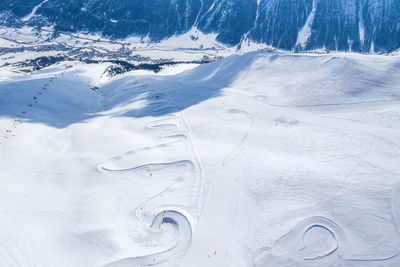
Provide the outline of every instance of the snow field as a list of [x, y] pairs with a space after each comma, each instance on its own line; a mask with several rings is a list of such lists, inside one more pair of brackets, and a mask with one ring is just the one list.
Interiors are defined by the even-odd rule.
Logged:
[[280, 266], [398, 266], [400, 241], [400, 164], [400, 89], [399, 58], [350, 54], [321, 55], [280, 53], [251, 53], [239, 56], [234, 56], [172, 75], [148, 75], [126, 74], [108, 81], [102, 80], [101, 76], [107, 65], [80, 65], [67, 69], [61, 66], [45, 69], [26, 76], [10, 76], [0, 81], [0, 228], [0, 254], [6, 266]]

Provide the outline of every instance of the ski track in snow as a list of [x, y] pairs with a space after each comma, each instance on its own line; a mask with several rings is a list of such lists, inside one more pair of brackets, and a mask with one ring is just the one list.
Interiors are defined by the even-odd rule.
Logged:
[[[235, 210], [240, 189], [239, 184], [237, 180], [232, 181], [232, 177], [221, 174], [213, 181], [206, 201], [203, 214], [199, 220], [197, 230], [196, 237], [193, 241], [183, 262], [182, 266], [224, 266], [225, 258], [232, 244], [231, 236], [231, 232], [233, 228], [235, 219]], [[222, 166], [229, 168], [229, 162], [234, 160], [244, 146], [256, 123], [254, 114], [251, 114], [243, 110], [231, 109], [225, 112], [230, 114], [243, 116], [249, 124], [249, 126], [237, 145], [222, 161]], [[219, 235], [211, 235], [216, 228]], [[205, 249], [204, 244], [209, 244]], [[213, 231], [209, 231], [212, 225]], [[230, 187], [230, 191], [225, 189]], [[224, 192], [222, 197], [220, 192]]]
[[123, 259], [107, 265], [105, 266], [109, 267], [119, 267], [146, 266], [159, 264], [165, 262], [169, 260], [173, 257], [180, 252], [184, 251], [189, 245], [191, 241], [192, 235], [192, 231], [190, 223], [187, 217], [183, 214], [174, 210], [164, 210], [157, 215], [154, 219], [150, 227], [153, 231], [160, 231], [162, 224], [169, 224], [173, 225], [175, 229], [179, 232], [179, 242], [173, 247], [165, 251], [149, 255], [142, 256]]
[[[165, 251], [147, 255], [123, 259], [112, 263], [107, 266], [136, 266], [160, 264], [187, 250], [192, 239], [192, 229], [191, 222], [193, 218], [191, 209], [195, 208], [194, 217], [199, 210], [201, 179], [201, 165], [195, 151], [189, 152], [194, 155], [194, 161], [185, 158], [177, 161], [159, 162], [151, 162], [141, 165], [136, 165], [137, 163], [131, 162], [132, 167], [108, 167], [109, 163], [117, 162], [127, 157], [145, 152], [153, 151], [158, 149], [168, 151], [169, 148], [173, 148], [176, 144], [189, 142], [194, 151], [194, 147], [187, 135], [189, 131], [188, 125], [183, 116], [183, 112], [167, 114], [165, 118], [156, 120], [146, 127], [151, 130], [161, 130], [160, 139], [164, 141], [160, 144], [150, 147], [146, 147], [136, 151], [130, 151], [120, 156], [114, 158], [106, 162], [100, 163], [97, 167], [98, 171], [111, 173], [116, 172], [123, 172], [139, 170], [145, 170], [152, 176], [152, 172], [166, 168], [183, 169], [183, 174], [175, 179], [172, 185], [161, 192], [147, 200], [139, 204], [134, 210], [134, 215], [137, 220], [145, 222], [154, 219], [150, 227], [152, 230], [156, 225], [159, 229], [160, 224], [172, 224], [180, 234], [176, 245]], [[164, 197], [178, 188], [181, 183], [197, 177], [196, 186], [197, 196], [189, 206], [183, 205], [170, 204]], [[139, 91], [142, 93], [150, 93], [149, 98], [157, 101], [149, 104], [152, 109], [152, 113], [157, 114], [171, 110], [173, 107], [163, 94], [152, 91]], [[182, 123], [177, 122], [181, 119]], [[179, 129], [183, 127], [183, 131]]]
[[[397, 266], [400, 259], [400, 249], [391, 256], [379, 258], [367, 258], [348, 256], [351, 252], [344, 230], [332, 220], [324, 217], [310, 217], [297, 224], [291, 231], [278, 240], [270, 247], [263, 248], [256, 253], [253, 265], [257, 267], [265, 266], [266, 262], [270, 263], [277, 259], [281, 262], [289, 262], [293, 261], [299, 264], [316, 261], [331, 256], [337, 256], [336, 263], [342, 266]], [[305, 238], [313, 228], [321, 228], [331, 235], [335, 245], [330, 249], [316, 254], [307, 254], [307, 246]], [[392, 216], [400, 236], [400, 183], [395, 185], [392, 196]], [[292, 258], [281, 258], [282, 249], [292, 254]]]
[[[349, 134], [352, 142], [358, 139], [351, 134], [368, 136], [365, 143], [370, 149], [362, 149], [349, 164], [351, 173], [360, 166], [368, 163], [367, 156], [375, 156], [371, 145], [377, 138], [396, 146], [396, 128], [387, 128], [325, 116], [335, 112], [348, 111], [355, 112], [385, 108], [391, 110], [398, 106], [399, 100], [388, 100], [384, 97], [351, 100], [351, 103], [340, 103], [343, 99], [318, 98], [312, 102], [322, 104], [295, 105], [302, 102], [284, 102], [278, 105], [282, 99], [269, 97], [268, 92], [237, 89], [233, 86], [224, 90], [222, 103], [233, 102], [216, 107], [215, 118], [198, 118], [199, 122], [192, 129], [186, 118], [191, 113], [184, 111], [175, 112], [178, 108], [168, 97], [168, 92], [145, 88], [137, 92], [146, 95], [139, 101], [148, 101], [146, 109], [154, 120], [141, 126], [148, 133], [156, 135], [156, 141], [147, 146], [130, 150], [124, 146], [117, 156], [98, 164], [93, 176], [104, 175], [100, 178], [106, 180], [111, 177], [129, 177], [134, 181], [147, 180], [155, 184], [162, 180], [161, 186], [136, 202], [131, 208], [129, 218], [145, 226], [149, 233], [147, 240], [173, 230], [176, 236], [172, 245], [137, 255], [132, 250], [132, 258], [128, 250], [127, 257], [111, 256], [105, 260], [109, 267], [161, 265], [172, 266], [227, 266], [227, 254], [236, 252], [230, 249], [236, 246], [235, 221], [245, 220], [237, 208], [241, 185], [235, 181], [248, 174], [240, 173], [236, 176], [234, 165], [240, 165], [245, 158], [250, 165], [254, 155], [242, 154], [245, 148], [257, 146], [252, 152], [262, 150], [268, 153], [275, 148], [256, 142], [265, 137], [274, 138], [273, 131], [278, 138], [289, 139], [281, 134], [288, 130], [290, 137], [298, 135], [300, 140], [294, 142], [303, 142], [302, 131], [311, 125], [341, 140], [342, 136], [330, 130], [354, 128], [344, 133]], [[271, 247], [264, 247], [258, 244], [249, 250], [249, 265], [260, 267], [269, 266], [332, 266], [384, 266], [396, 266], [400, 261], [400, 251], [380, 257], [371, 250], [368, 257], [357, 257], [352, 255], [351, 237], [348, 226], [338, 218], [325, 214], [319, 214], [312, 209], [293, 223], [294, 227], [279, 234], [279, 238], [274, 237]], [[7, 95], [7, 99], [0, 99], [0, 116], [18, 113], [16, 118], [1, 138], [0, 147], [11, 139], [19, 126], [35, 115], [35, 106], [40, 103], [62, 73], [45, 81], [39, 90], [30, 91], [17, 88]], [[400, 238], [400, 182], [394, 185], [387, 214], [391, 216]], [[215, 146], [208, 151], [219, 153], [211, 164], [204, 158], [204, 166], [197, 147], [204, 147], [197, 144]], [[207, 202], [202, 197], [202, 181], [207, 174], [211, 176]], [[212, 113], [206, 108], [217, 106], [219, 99], [215, 98], [204, 108], [206, 117]], [[5, 248], [6, 257], [14, 257], [12, 249]], [[15, 110], [19, 99], [30, 99]], [[267, 172], [265, 181], [271, 173], [267, 173], [268, 163], [264, 163], [262, 173]], [[340, 184], [334, 181], [338, 192], [345, 194]], [[347, 154], [334, 150], [334, 156], [341, 157]], [[181, 194], [181, 202], [174, 201], [174, 194]], [[216, 169], [206, 173], [207, 163]], [[240, 117], [239, 128], [232, 123]], [[288, 149], [291, 145], [287, 144], [277, 150]], [[286, 215], [288, 220], [296, 217], [292, 214]], [[255, 178], [255, 174], [249, 174], [249, 178]], [[322, 194], [321, 202], [327, 201]], [[277, 181], [283, 187], [285, 182]], [[338, 144], [334, 149], [343, 148]], [[262, 159], [256, 155], [255, 161]], [[220, 134], [225, 136], [219, 141]], [[286, 176], [288, 172], [278, 174]], [[202, 132], [202, 139], [197, 139]], [[274, 122], [276, 127], [270, 127]], [[279, 128], [285, 128], [281, 133]]]

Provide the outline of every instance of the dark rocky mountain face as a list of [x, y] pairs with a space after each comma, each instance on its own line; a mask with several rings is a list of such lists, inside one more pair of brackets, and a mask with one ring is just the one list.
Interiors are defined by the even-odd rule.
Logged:
[[233, 46], [247, 40], [269, 44], [275, 47], [290, 50], [309, 50], [323, 48], [334, 50], [367, 52], [372, 51], [388, 51], [400, 46], [400, 0], [234, 0], [79, 0], [50, 0], [46, 1], [38, 0], [2, 0], [0, 4], [0, 22], [9, 26], [19, 26], [23, 23], [21, 19], [28, 15], [37, 6], [36, 16], [24, 23], [39, 25], [44, 22], [54, 24], [57, 31], [67, 31], [71, 32], [84, 31], [96, 32], [115, 38], [122, 38], [133, 35], [148, 36], [155, 42], [177, 34], [182, 34], [194, 27], [206, 33], [217, 33], [219, 41]]

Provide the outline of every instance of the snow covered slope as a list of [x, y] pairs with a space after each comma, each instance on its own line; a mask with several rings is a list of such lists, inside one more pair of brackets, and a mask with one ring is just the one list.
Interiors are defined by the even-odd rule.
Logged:
[[57, 32], [75, 32], [86, 31], [116, 38], [125, 38], [129, 36], [137, 36], [155, 41], [159, 41], [197, 29], [207, 34], [215, 34], [219, 42], [232, 46], [243, 45], [249, 42], [255, 42], [281, 49], [310, 50], [325, 48], [331, 50], [369, 52], [385, 52], [400, 46], [400, 1], [396, 0], [232, 0], [129, 0], [104, 1], [100, 0], [29, 0], [3, 0], [0, 4], [0, 23], [16, 28], [26, 24], [40, 27], [44, 25], [54, 25]]
[[76, 65], [70, 69], [60, 65], [27, 75], [18, 75], [2, 70], [0, 85], [0, 253], [3, 266], [225, 266], [400, 266], [400, 253], [400, 61], [400, 57], [364, 56], [352, 54], [319, 55], [272, 53], [252, 53], [231, 57], [174, 75], [144, 75], [126, 74], [106, 82], [100, 77], [107, 65]]

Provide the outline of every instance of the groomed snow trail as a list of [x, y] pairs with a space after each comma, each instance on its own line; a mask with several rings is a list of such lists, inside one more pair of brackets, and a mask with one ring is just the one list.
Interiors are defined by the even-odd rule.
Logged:
[[[179, 262], [187, 250], [192, 239], [192, 224], [198, 216], [199, 209], [198, 205], [202, 175], [201, 166], [198, 157], [190, 140], [188, 125], [181, 112], [170, 114], [161, 119], [151, 122], [146, 128], [152, 131], [161, 132], [159, 136], [161, 143], [134, 151], [130, 151], [98, 165], [97, 169], [101, 172], [132, 172], [132, 177], [135, 177], [134, 172], [142, 170], [136, 178], [143, 178], [143, 174], [151, 178], [157, 172], [162, 175], [167, 169], [175, 170], [176, 175], [170, 185], [160, 192], [141, 203], [133, 210], [133, 219], [143, 222], [152, 222], [149, 229], [153, 229], [155, 224], [159, 229], [161, 224], [172, 224], [179, 235], [174, 246], [164, 251], [122, 259], [108, 265], [109, 266], [143, 266], [167, 263], [172, 261]], [[151, 108], [151, 113], [156, 114], [172, 110], [174, 106], [163, 93], [151, 90], [150, 91], [142, 90], [141, 93], [147, 94], [147, 99], [155, 100], [147, 106]], [[194, 186], [192, 200], [186, 204], [176, 204], [171, 194]], [[191, 156], [193, 159], [185, 158], [185, 154]]]
[[[380, 258], [360, 257], [356, 257], [352, 256], [352, 252], [349, 246], [345, 232], [340, 226], [330, 219], [322, 217], [311, 217], [299, 223], [299, 224], [288, 233], [275, 242], [271, 248], [265, 248], [260, 250], [255, 257], [254, 266], [265, 266], [269, 264], [283, 264], [286, 262], [291, 262], [304, 265], [313, 264], [313, 261], [318, 261], [314, 264], [320, 264], [318, 260], [330, 257], [327, 262], [331, 261], [342, 266], [396, 266], [400, 261], [400, 250], [389, 256]], [[319, 250], [309, 252], [310, 249], [305, 239], [310, 235], [309, 240], [312, 240], [312, 230], [317, 228], [322, 229], [328, 240], [330, 239], [332, 246], [327, 246], [324, 250], [324, 243], [319, 243]], [[400, 229], [400, 225], [398, 221], [400, 213], [400, 183], [394, 187], [392, 198], [392, 214], [395, 222], [396, 229]], [[289, 252], [293, 253], [287, 258], [280, 258]], [[322, 242], [330, 243], [326, 239]]]
[[166, 262], [176, 256], [176, 255], [185, 251], [189, 245], [192, 237], [192, 231], [189, 220], [186, 217], [186, 216], [176, 211], [164, 210], [155, 217], [150, 229], [154, 231], [161, 231], [163, 224], [170, 224], [174, 226], [176, 231], [179, 233], [179, 240], [177, 244], [173, 247], [165, 251], [149, 255], [123, 259], [113, 263], [107, 265], [105, 266], [112, 267], [137, 266], [144, 266], [155, 265]]
[[322, 55], [260, 52], [231, 57], [174, 75], [140, 75], [131, 72], [106, 81], [101, 77], [108, 64], [75, 65], [69, 68], [65, 63], [26, 75], [11, 74], [0, 82], [0, 229], [0, 255], [4, 266], [169, 266], [197, 267], [286, 266], [370, 266], [399, 267], [400, 227], [400, 57], [347, 54]]
[[[234, 169], [234, 165], [239, 163], [237, 157], [245, 145], [248, 137], [250, 135], [255, 123], [255, 118], [245, 111], [236, 109], [232, 109], [225, 112], [233, 117], [232, 125], [237, 121], [241, 122], [244, 127], [244, 132], [239, 132], [239, 138], [235, 139], [240, 141], [236, 145], [222, 160], [218, 168], [213, 175], [213, 181], [210, 182], [208, 195], [205, 200], [204, 209], [199, 220], [195, 238], [181, 266], [227, 266], [226, 258], [234, 241], [232, 234], [236, 219], [236, 212], [235, 214], [240, 188], [240, 181], [229, 173]], [[221, 122], [222, 125], [227, 122]]]

